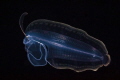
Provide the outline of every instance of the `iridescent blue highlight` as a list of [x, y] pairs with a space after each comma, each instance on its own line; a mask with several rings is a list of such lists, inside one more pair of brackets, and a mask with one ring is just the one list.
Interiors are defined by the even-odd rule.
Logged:
[[78, 29], [66, 24], [58, 22], [47, 20], [44, 19], [36, 20], [30, 23], [24, 33], [23, 26], [23, 20], [26, 13], [23, 13], [20, 19], [19, 23], [22, 30], [25, 35], [23, 42], [25, 45], [25, 49], [27, 52], [28, 59], [33, 66], [44, 66], [48, 63], [52, 66], [58, 69], [71, 69], [77, 72], [81, 72], [87, 70], [92, 70], [96, 71], [99, 68], [103, 66], [107, 66], [110, 62], [110, 57], [106, 48], [102, 41], [101, 41], [90, 36], [84, 31], [80, 29]]

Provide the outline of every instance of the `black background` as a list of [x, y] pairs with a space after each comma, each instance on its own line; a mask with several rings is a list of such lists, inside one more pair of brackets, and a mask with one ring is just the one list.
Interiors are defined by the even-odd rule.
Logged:
[[[0, 55], [0, 80], [9, 80], [7, 79], [14, 80], [43, 80], [47, 79], [48, 80], [120, 80], [120, 50], [118, 49], [120, 38], [120, 30], [118, 24], [119, 26], [120, 20], [120, 13], [119, 15], [120, 2], [116, 1], [108, 0], [109, 1], [101, 0], [97, 2], [98, 1], [89, 1], [87, 2], [83, 0], [59, 0], [61, 1], [55, 0], [46, 0], [40, 1], [42, 0], [36, 1], [36, 2], [32, 0], [26, 1], [22, 1], [13, 0], [15, 1], [9, 0], [10, 1], [2, 0], [0, 2]], [[20, 15], [24, 12], [28, 12], [28, 14], [25, 18], [24, 23], [24, 27], [26, 28], [28, 24], [34, 20], [39, 19], [46, 19], [65, 23], [75, 27], [78, 28], [85, 30], [88, 34], [104, 42], [106, 46], [111, 57], [111, 62], [109, 66], [98, 69], [98, 71], [86, 71], [78, 73], [75, 72], [71, 70], [65, 69], [56, 69], [52, 67], [49, 65], [42, 67], [33, 67], [29, 62], [27, 58], [26, 53], [24, 49], [23, 40], [24, 36], [19, 27], [19, 19]]]

